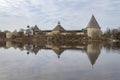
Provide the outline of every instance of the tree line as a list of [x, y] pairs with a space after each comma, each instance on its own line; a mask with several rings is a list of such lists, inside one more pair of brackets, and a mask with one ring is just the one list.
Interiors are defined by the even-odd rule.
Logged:
[[109, 39], [113, 39], [120, 40], [120, 28], [115, 29], [111, 29], [107, 28], [106, 30], [102, 35], [103, 37]]

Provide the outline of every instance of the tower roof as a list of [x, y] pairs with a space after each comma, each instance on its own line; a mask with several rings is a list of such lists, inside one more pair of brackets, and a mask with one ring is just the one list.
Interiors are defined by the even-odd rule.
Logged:
[[64, 31], [64, 28], [61, 26], [59, 21], [58, 20], [58, 25], [52, 30]]
[[100, 27], [97, 21], [94, 16], [93, 14], [87, 26], [87, 28], [96, 28], [100, 29]]

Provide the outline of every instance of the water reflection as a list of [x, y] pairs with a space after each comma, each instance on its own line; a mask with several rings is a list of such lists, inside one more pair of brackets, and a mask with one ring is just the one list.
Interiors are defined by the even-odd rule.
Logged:
[[79, 50], [86, 53], [91, 64], [93, 66], [98, 58], [101, 52], [102, 47], [106, 48], [108, 51], [112, 49], [112, 50], [116, 50], [119, 51], [120, 49], [120, 43], [99, 43], [101, 42], [88, 43], [72, 44], [63, 45], [51, 44], [43, 44], [39, 43], [41, 44], [33, 43], [22, 43], [18, 42], [4, 41], [5, 42], [0, 42], [0, 48], [3, 48], [8, 49], [12, 47], [12, 48], [17, 49], [17, 48], [21, 50], [22, 51], [27, 51], [26, 54], [28, 54], [28, 55], [33, 53], [33, 54], [37, 55], [40, 50], [40, 49], [51, 50], [52, 50], [57, 54], [58, 58], [59, 59], [62, 53], [66, 50]]
[[118, 80], [120, 79], [119, 74], [120, 76], [120, 70], [119, 72], [120, 66], [119, 62], [120, 60], [120, 55], [115, 53], [120, 53], [120, 48], [119, 43], [99, 42], [87, 43], [67, 44], [63, 44], [65, 45], [46, 43], [47, 44], [39, 43], [29, 43], [31, 42], [25, 43], [19, 42], [3, 41], [5, 42], [0, 42], [0, 52], [1, 50], [0, 57], [0, 80]]
[[94, 65], [97, 59], [100, 54], [100, 53], [102, 46], [101, 44], [97, 43], [91, 43], [87, 45], [87, 48], [86, 52], [90, 61], [92, 65]]

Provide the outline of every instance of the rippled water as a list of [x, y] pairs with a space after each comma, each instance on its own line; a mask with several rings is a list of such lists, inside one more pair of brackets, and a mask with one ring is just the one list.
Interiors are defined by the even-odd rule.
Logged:
[[53, 49], [47, 48], [41, 48], [37, 49], [37, 48], [33, 51], [31, 53], [31, 50], [14, 47], [8, 47], [8, 46], [0, 48], [0, 80], [120, 80], [120, 49], [115, 47], [116, 48], [112, 47], [106, 46], [108, 47], [103, 47], [103, 45], [99, 44], [89, 44], [84, 47], [79, 49], [73, 48], [61, 50], [62, 49], [52, 48]]

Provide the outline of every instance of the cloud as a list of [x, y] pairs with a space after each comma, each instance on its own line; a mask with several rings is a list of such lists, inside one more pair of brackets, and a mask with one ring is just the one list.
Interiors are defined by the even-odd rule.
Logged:
[[[85, 28], [92, 14], [94, 14], [99, 23], [100, 23], [101, 27], [118, 26], [120, 26], [120, 23], [117, 21], [120, 21], [120, 17], [119, 19], [120, 13], [120, 9], [119, 11], [120, 5], [120, 1], [118, 0], [80, 0], [0, 0], [0, 28], [5, 29], [13, 29], [25, 28], [26, 25], [36, 25], [34, 24], [40, 25], [40, 28], [43, 29], [51, 29], [55, 27], [58, 20], [60, 20], [61, 21], [64, 28], [67, 29], [78, 29]], [[14, 26], [15, 28], [12, 27]]]

